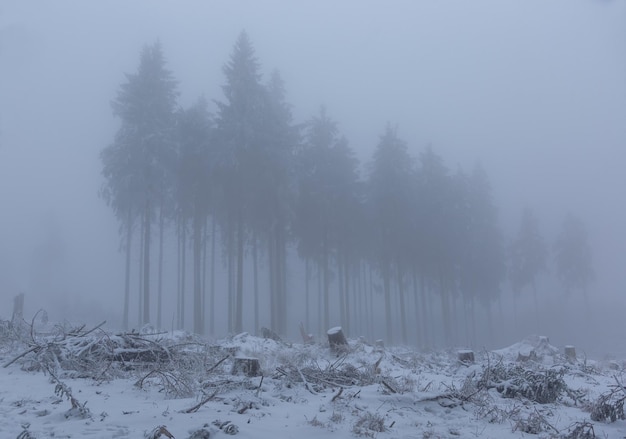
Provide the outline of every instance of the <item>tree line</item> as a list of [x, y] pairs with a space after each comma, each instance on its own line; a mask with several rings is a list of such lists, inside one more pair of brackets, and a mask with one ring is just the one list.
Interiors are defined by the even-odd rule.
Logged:
[[[280, 74], [274, 71], [265, 82], [250, 38], [241, 32], [223, 69], [222, 99], [214, 101], [216, 111], [212, 115], [209, 102], [202, 96], [189, 109], [178, 106], [178, 83], [169, 69], [159, 41], [142, 49], [137, 73], [127, 74], [112, 103], [113, 114], [121, 121], [114, 140], [101, 151], [103, 185], [100, 194], [118, 218], [125, 257], [123, 326], [129, 328], [133, 265], [138, 273], [138, 323], [163, 327], [164, 300], [171, 299], [163, 288], [167, 262], [165, 240], [175, 236], [176, 308], [174, 325], [200, 334], [215, 333], [216, 314], [225, 315], [229, 333], [263, 325], [280, 334], [289, 333], [293, 319], [322, 331], [339, 322], [345, 329], [363, 330], [375, 320], [384, 326], [386, 340], [406, 342], [415, 337], [424, 346], [432, 342], [434, 327], [441, 327], [445, 342], [452, 342], [461, 315], [467, 331], [475, 332], [477, 305], [488, 311], [498, 298], [507, 277], [514, 291], [536, 287], [537, 276], [547, 268], [548, 251], [531, 210], [524, 210], [520, 231], [511, 243], [504, 242], [487, 174], [483, 168], [450, 170], [430, 146], [414, 157], [394, 126], [388, 124], [381, 134], [370, 162], [361, 164], [325, 107], [304, 123], [295, 123]], [[554, 248], [557, 271], [567, 289], [585, 289], [592, 276], [590, 251], [583, 222], [569, 216]], [[191, 326], [186, 313], [191, 308]]]

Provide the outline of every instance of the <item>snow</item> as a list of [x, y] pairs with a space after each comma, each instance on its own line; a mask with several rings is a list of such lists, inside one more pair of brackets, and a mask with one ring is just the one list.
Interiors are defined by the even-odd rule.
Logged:
[[[70, 371], [57, 371], [58, 380], [68, 387], [71, 394], [89, 413], [82, 417], [48, 372], [25, 370], [31, 362], [17, 361], [0, 369], [0, 429], [2, 438], [15, 438], [27, 430], [32, 438], [142, 438], [162, 427], [177, 439], [185, 439], [202, 429], [213, 438], [228, 438], [230, 432], [243, 439], [366, 437], [385, 438], [475, 438], [565, 437], [577, 422], [590, 422], [597, 438], [623, 438], [626, 434], [626, 421], [596, 422], [590, 419], [588, 404], [623, 380], [624, 364], [619, 362], [604, 363], [590, 360], [568, 362], [558, 349], [539, 337], [532, 337], [494, 352], [475, 352], [476, 364], [462, 364], [457, 359], [458, 350], [422, 352], [400, 347], [382, 349], [361, 340], [350, 340], [348, 353], [333, 353], [326, 344], [288, 343], [242, 334], [230, 338], [211, 342], [210, 352], [221, 352], [206, 358], [206, 370], [214, 366], [225, 351], [233, 354], [209, 372], [204, 373], [194, 397], [169, 398], [158, 380], [146, 379], [140, 389], [136, 384], [146, 371], [130, 371], [122, 377], [98, 381]], [[495, 387], [478, 392], [472, 387], [487, 368], [494, 368], [499, 365], [562, 372], [567, 387], [581, 397], [577, 400], [565, 393], [555, 403], [539, 404], [522, 397], [504, 398]], [[230, 374], [234, 357], [258, 358], [264, 375], [252, 377]], [[518, 421], [534, 417], [547, 421], [537, 436], [522, 432]], [[0, 364], [4, 366], [27, 349], [13, 344], [0, 349]], [[199, 340], [184, 333], [168, 334], [169, 340], [192, 345]], [[518, 355], [528, 356], [535, 351], [534, 360], [518, 361]]]

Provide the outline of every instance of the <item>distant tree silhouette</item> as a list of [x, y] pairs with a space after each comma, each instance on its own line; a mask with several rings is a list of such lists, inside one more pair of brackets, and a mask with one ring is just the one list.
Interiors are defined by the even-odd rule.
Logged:
[[556, 269], [559, 278], [566, 292], [576, 289], [580, 289], [587, 300], [587, 291], [589, 283], [594, 280], [595, 276], [592, 263], [592, 252], [588, 240], [587, 230], [582, 220], [572, 214], [568, 214], [564, 221], [560, 232], [554, 244]]

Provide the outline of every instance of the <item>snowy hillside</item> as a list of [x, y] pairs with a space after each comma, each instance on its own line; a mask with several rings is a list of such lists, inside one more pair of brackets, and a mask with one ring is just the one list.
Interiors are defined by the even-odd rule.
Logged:
[[563, 348], [551, 346], [546, 338], [534, 337], [493, 352], [464, 352], [475, 356], [475, 361], [460, 362], [458, 350], [421, 353], [405, 348], [378, 347], [363, 340], [350, 340], [347, 347], [339, 346], [331, 350], [327, 342], [300, 344], [242, 334], [228, 339], [208, 342], [185, 333], [110, 333], [100, 328], [49, 327], [45, 334], [31, 332], [28, 326], [16, 328], [2, 321], [0, 338], [0, 429], [2, 438], [216, 438], [232, 435], [247, 439], [358, 437], [395, 438], [497, 438], [520, 437], [567, 438], [623, 438], [626, 434], [623, 405], [626, 394], [621, 385], [625, 368], [623, 362], [599, 362], [564, 357]]

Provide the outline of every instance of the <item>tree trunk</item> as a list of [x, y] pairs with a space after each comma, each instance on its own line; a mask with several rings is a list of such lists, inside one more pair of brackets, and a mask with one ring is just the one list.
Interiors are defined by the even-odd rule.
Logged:
[[143, 292], [143, 317], [142, 324], [148, 324], [150, 320], [150, 252], [151, 230], [151, 205], [149, 199], [146, 204], [145, 221], [146, 221], [145, 225], [144, 252]]
[[125, 288], [124, 293], [123, 316], [123, 330], [129, 330], [129, 313], [130, 291], [130, 282], [131, 260], [132, 226], [132, 212], [130, 207], [128, 210], [126, 238], [126, 252], [125, 275]]
[[201, 318], [203, 322], [203, 330], [206, 330], [206, 312], [207, 282], [207, 258], [208, 236], [208, 214], [204, 219], [202, 227], [202, 283]]
[[383, 271], [383, 279], [384, 295], [385, 311], [386, 331], [387, 341], [389, 344], [393, 344], [392, 318], [391, 302], [390, 279], [389, 267], [385, 264]]
[[398, 269], [397, 275], [398, 291], [400, 307], [399, 311], [400, 313], [400, 318], [402, 341], [405, 344], [407, 344], [407, 336], [406, 313], [404, 283], [404, 276], [402, 270]]
[[310, 261], [308, 257], [305, 257], [305, 316], [306, 328], [310, 328], [310, 307], [309, 303], [310, 295]]
[[202, 319], [202, 295], [201, 274], [202, 266], [201, 262], [202, 238], [202, 221], [198, 212], [195, 212], [193, 219], [193, 309], [193, 331], [197, 334], [204, 334], [204, 325]]
[[185, 310], [186, 268], [186, 245], [187, 241], [186, 230], [186, 222], [184, 219], [182, 223], [181, 238], [181, 274], [180, 297], [180, 329], [184, 329], [185, 325]]
[[210, 288], [210, 302], [209, 306], [210, 318], [210, 334], [214, 336], [215, 330], [215, 266], [216, 228], [216, 222], [214, 217], [212, 223], [211, 248], [211, 253]]
[[237, 224], [237, 281], [235, 305], [235, 332], [240, 334], [243, 330], [243, 270], [244, 248], [244, 233], [243, 216], [239, 212]]
[[138, 272], [139, 276], [138, 308], [137, 312], [138, 316], [137, 325], [141, 326], [143, 319], [142, 313], [143, 307], [142, 308], [143, 290], [143, 284], [144, 276], [143, 278], [144, 268], [144, 257], [145, 249], [144, 245], [145, 235], [145, 217], [144, 219], [145, 212], [141, 215], [140, 221], [141, 227], [140, 231], [139, 258], [139, 268]]
[[258, 272], [258, 240], [255, 234], [253, 237], [253, 278], [254, 300], [254, 330], [257, 331], [259, 327], [259, 295]]
[[164, 230], [164, 223], [163, 202], [161, 202], [161, 206], [159, 214], [159, 249], [158, 272], [158, 281], [157, 304], [157, 329], [162, 329], [162, 289], [163, 267], [163, 252]]
[[323, 244], [323, 287], [324, 317], [323, 321], [324, 323], [324, 327], [328, 328], [330, 319], [329, 300], [329, 288], [330, 280], [329, 276], [328, 257], [327, 243], [325, 241]]
[[345, 295], [346, 295], [344, 279], [346, 274], [345, 273], [345, 266], [342, 255], [338, 252], [336, 259], [337, 263], [337, 283], [339, 303], [339, 316], [341, 325], [345, 326], [346, 318], [346, 310], [345, 301], [346, 303]]

